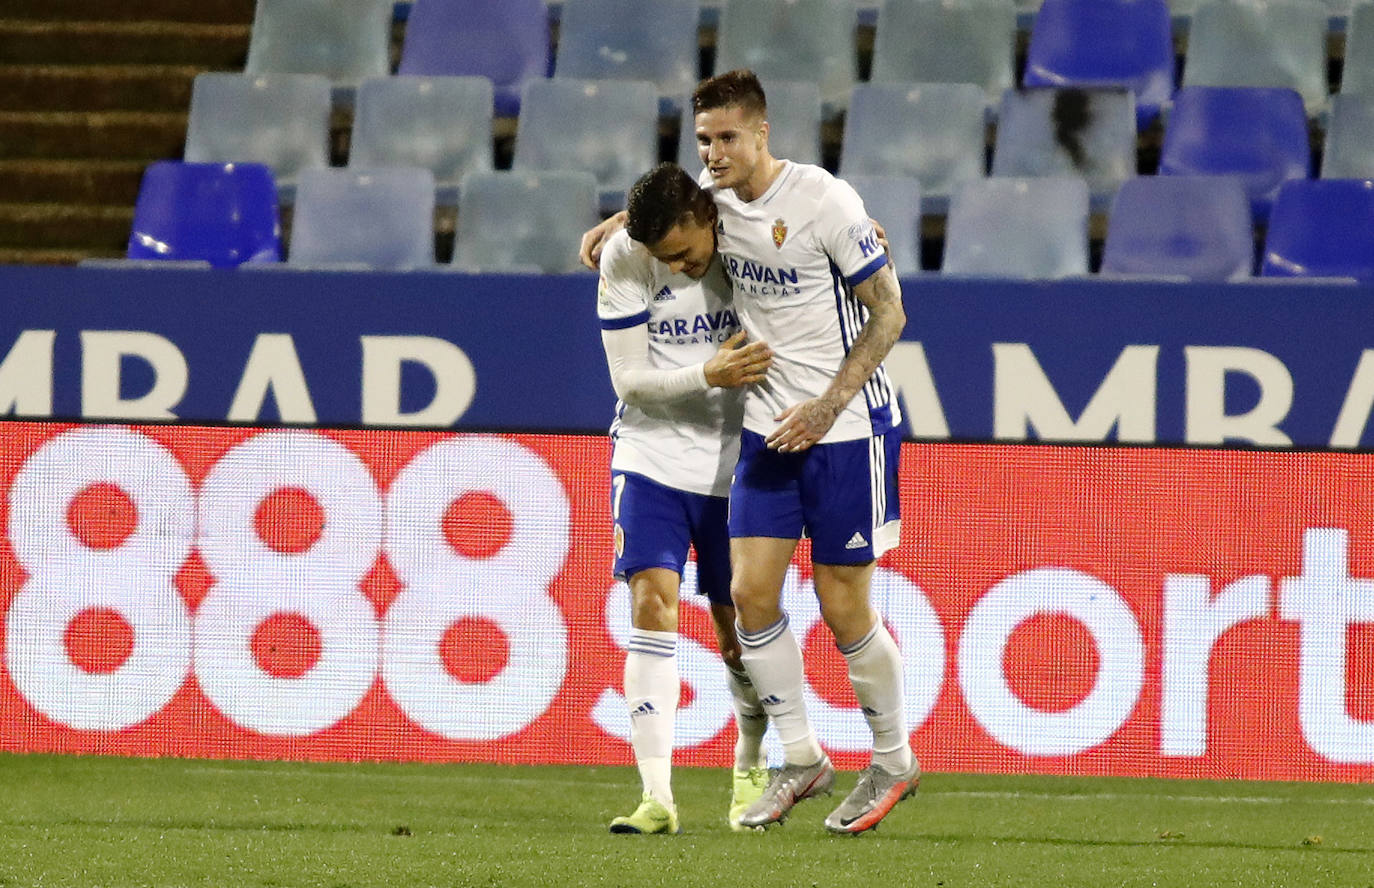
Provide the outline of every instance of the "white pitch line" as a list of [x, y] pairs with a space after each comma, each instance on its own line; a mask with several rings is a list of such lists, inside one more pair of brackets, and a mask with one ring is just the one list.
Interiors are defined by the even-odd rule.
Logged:
[[1213, 796], [1179, 795], [1163, 793], [1064, 793], [952, 790], [927, 790], [922, 788], [922, 795], [933, 795], [1005, 800], [1029, 799], [1051, 801], [1133, 801], [1142, 800], [1208, 804], [1215, 803], [1243, 803], [1265, 805], [1312, 803], [1317, 804], [1374, 806], [1374, 798], [1290, 798], [1266, 796]]

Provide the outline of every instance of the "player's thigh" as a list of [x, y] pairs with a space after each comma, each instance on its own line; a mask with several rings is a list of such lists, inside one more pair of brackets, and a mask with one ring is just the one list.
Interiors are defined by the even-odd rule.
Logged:
[[678, 630], [678, 603], [680, 584], [680, 575], [671, 569], [655, 567], [634, 571], [627, 581], [631, 591], [631, 623], [635, 628], [653, 631], [674, 632]]
[[900, 531], [897, 479], [900, 439], [896, 431], [884, 435], [811, 447], [801, 482], [801, 496], [806, 529], [813, 542], [813, 561], [820, 564], [851, 565], [871, 562], [896, 545]]
[[772, 537], [733, 537], [731, 541], [732, 563], [732, 594], [739, 623], [746, 631], [757, 632], [771, 625], [781, 618], [781, 591], [791, 559], [797, 544], [797, 540]]

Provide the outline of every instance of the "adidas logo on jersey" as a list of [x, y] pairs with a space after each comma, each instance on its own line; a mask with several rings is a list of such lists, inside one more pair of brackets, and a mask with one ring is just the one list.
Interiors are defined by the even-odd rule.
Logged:
[[857, 549], [866, 547], [868, 542], [861, 533], [857, 532], [848, 540], [845, 546], [846, 549]]
[[662, 302], [675, 299], [675, 295], [667, 285], [654, 295], [653, 300], [655, 302]]
[[630, 712], [632, 718], [640, 716], [647, 716], [657, 714], [657, 710], [650, 702], [645, 701]]

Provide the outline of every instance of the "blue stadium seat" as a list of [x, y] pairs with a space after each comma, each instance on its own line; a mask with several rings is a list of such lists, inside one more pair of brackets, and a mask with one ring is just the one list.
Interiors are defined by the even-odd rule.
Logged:
[[592, 173], [598, 182], [603, 210], [612, 211], [623, 207], [625, 195], [635, 180], [656, 162], [658, 155], [658, 104], [656, 87], [647, 81], [606, 81], [557, 79], [531, 81], [526, 85], [516, 140], [513, 168], [519, 171], [552, 170], [582, 170]]
[[1120, 87], [1131, 90], [1135, 97], [1138, 126], [1142, 128], [1158, 117], [1161, 108], [1171, 99], [1174, 87], [1174, 58], [1171, 18], [1166, 0], [1044, 0], [1033, 24], [1024, 76], [1024, 86]]
[[992, 176], [1081, 176], [1088, 182], [1095, 209], [1105, 210], [1122, 183], [1136, 175], [1137, 133], [1133, 93], [1122, 89], [1040, 88], [1006, 91], [1001, 104], [992, 163]]
[[1333, 96], [1326, 132], [1321, 170], [1321, 178], [1374, 178], [1374, 94], [1341, 93]]
[[984, 89], [989, 106], [997, 103], [1004, 90], [1013, 86], [1016, 30], [1016, 10], [1010, 0], [960, 0], [951, 3], [938, 0], [884, 0], [879, 10], [874, 39], [871, 82], [954, 82], [978, 84]]
[[1312, 0], [1212, 0], [1199, 4], [1191, 19], [1182, 86], [1215, 86], [1284, 87], [1296, 90], [1302, 96], [1309, 117], [1324, 112], [1328, 98], [1326, 74], [1326, 36], [1328, 12], [1325, 6]]
[[330, 82], [322, 76], [291, 74], [250, 75], [230, 73], [201, 73], [193, 81], [184, 157], [187, 162], [233, 163], [260, 163], [271, 167], [277, 182], [281, 202], [288, 205], [294, 198], [296, 180], [302, 170], [329, 165]]
[[564, 273], [580, 271], [578, 252], [582, 233], [598, 221], [596, 180], [590, 173], [579, 171], [549, 171], [527, 172], [499, 171], [469, 174], [462, 183], [455, 246], [451, 264], [454, 269], [471, 272]]
[[[821, 138], [822, 104], [818, 85], [808, 81], [764, 82], [768, 111], [770, 152], [776, 157], [788, 159], [800, 163], [821, 164]], [[684, 103], [681, 121], [678, 164], [693, 175], [697, 175], [702, 169], [695, 141], [693, 115], [689, 100]]]
[[1257, 223], [1265, 221], [1279, 186], [1288, 179], [1310, 177], [1311, 157], [1306, 116], [1300, 96], [1294, 90], [1281, 88], [1185, 86], [1178, 91], [1165, 131], [1159, 173], [1169, 175], [1232, 175], [1240, 177], [1246, 187]]
[[1366, 179], [1325, 179], [1288, 181], [1279, 191], [1267, 229], [1261, 275], [1265, 277], [1340, 277], [1374, 282], [1374, 181]]
[[493, 168], [493, 143], [492, 139], [493, 91], [489, 80], [479, 77], [435, 77], [397, 76], [364, 80], [359, 87], [352, 129], [349, 167], [364, 169], [384, 167], [423, 167], [435, 175], [437, 201], [445, 206], [455, 204], [460, 180], [468, 172]]
[[899, 274], [912, 274], [920, 271], [921, 196], [919, 181], [911, 177], [854, 176], [845, 180], [855, 189], [863, 200], [868, 214], [882, 224], [887, 234], [890, 258]]
[[982, 88], [973, 84], [868, 84], [856, 85], [845, 122], [839, 171], [842, 178], [857, 175], [911, 176], [919, 179], [926, 212], [938, 214], [945, 212], [952, 190], [965, 181], [985, 176], [985, 95]]
[[247, 263], [278, 262], [281, 258], [280, 234], [276, 189], [269, 168], [259, 164], [185, 163], [159, 160], [145, 169], [135, 206], [132, 230], [126, 253], [130, 260], [202, 260], [217, 268], [231, 268]]
[[314, 268], [344, 267], [380, 270], [407, 270], [434, 266], [434, 176], [427, 170], [416, 168], [385, 168], [362, 170], [333, 168], [307, 170], [302, 174], [294, 216], [287, 261], [288, 266]]
[[1355, 5], [1350, 12], [1346, 30], [1346, 39], [1341, 78], [1340, 93], [1357, 95], [1374, 94], [1374, 2], [1364, 0]]
[[951, 200], [946, 228], [942, 274], [1023, 279], [1055, 279], [1089, 273], [1088, 249], [1089, 190], [1085, 181], [1077, 177], [991, 178], [962, 182]]
[[680, 97], [693, 89], [698, 79], [698, 47], [697, 32], [701, 6], [697, 0], [564, 0], [560, 21], [555, 73], [556, 78], [646, 80], [657, 85], [661, 111], [668, 116], [679, 112]]
[[414, 0], [406, 25], [398, 73], [414, 75], [485, 76], [493, 82], [496, 115], [510, 118], [519, 114], [521, 91], [528, 81], [548, 76], [550, 64], [550, 39], [547, 8], [543, 0]]
[[363, 78], [389, 74], [392, 0], [257, 0], [245, 70], [249, 74], [317, 74], [329, 78], [335, 89], [335, 97], [346, 103], [351, 102], [353, 91]]
[[739, 68], [751, 68], [764, 82], [810, 80], [819, 85], [828, 117], [838, 115], [846, 106], [857, 77], [857, 58], [854, 33], [857, 25], [857, 11], [854, 0], [747, 0], [727, 3], [722, 10], [717, 39], [716, 74]]
[[1249, 201], [1241, 182], [1230, 176], [1143, 176], [1124, 182], [1113, 205], [1105, 241], [1101, 272], [1105, 275], [1135, 275], [1169, 277], [1203, 281], [1232, 281], [1250, 278], [1254, 263], [1255, 244]]

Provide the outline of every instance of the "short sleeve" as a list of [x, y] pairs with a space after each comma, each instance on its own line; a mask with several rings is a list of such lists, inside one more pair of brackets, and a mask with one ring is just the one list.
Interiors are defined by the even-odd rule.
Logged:
[[817, 233], [823, 248], [848, 284], [854, 286], [864, 281], [887, 263], [887, 256], [879, 242], [876, 232], [860, 197], [848, 183], [835, 178], [822, 200], [817, 215]]
[[646, 323], [649, 317], [648, 300], [651, 282], [648, 264], [626, 232], [622, 229], [608, 240], [601, 257], [597, 307], [601, 328], [607, 330], [623, 329]]

